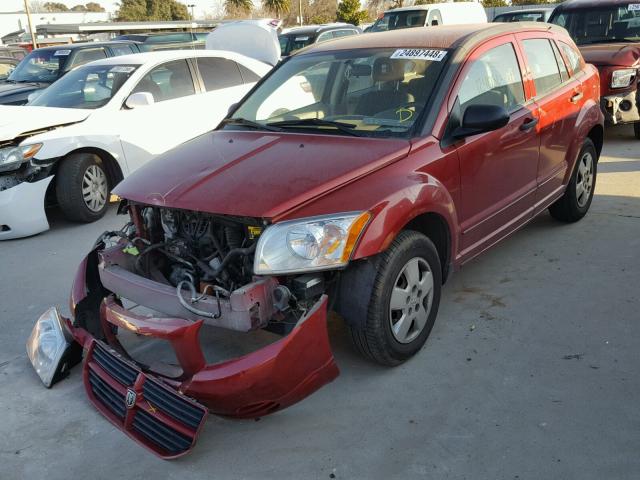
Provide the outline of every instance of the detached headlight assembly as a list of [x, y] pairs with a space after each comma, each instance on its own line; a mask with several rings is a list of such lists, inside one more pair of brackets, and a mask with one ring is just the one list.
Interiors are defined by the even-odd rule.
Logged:
[[40, 142], [39, 144], [35, 144], [22, 146], [14, 146], [0, 149], [0, 172], [15, 170], [24, 162], [34, 157], [37, 152], [41, 149], [42, 145]]
[[636, 77], [637, 71], [636, 69], [622, 69], [613, 71], [611, 83], [611, 88], [624, 88], [630, 86]]
[[372, 216], [369, 212], [352, 212], [277, 223], [268, 227], [259, 238], [254, 261], [254, 272], [259, 275], [272, 274], [284, 274], [324, 270], [339, 268], [348, 264], [360, 236]]
[[63, 324], [60, 316], [56, 308], [49, 308], [37, 321], [27, 341], [26, 348], [29, 359], [44, 384], [48, 388], [68, 374], [70, 369], [82, 359], [82, 348], [71, 338], [70, 334]]

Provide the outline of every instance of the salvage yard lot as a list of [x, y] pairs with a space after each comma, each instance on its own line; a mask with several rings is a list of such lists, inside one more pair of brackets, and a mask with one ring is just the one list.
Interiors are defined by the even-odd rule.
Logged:
[[[103, 220], [91, 225], [71, 225], [54, 214], [52, 230], [36, 237], [0, 243], [0, 479], [136, 478], [297, 479], [443, 478], [460, 479], [636, 479], [640, 468], [640, 382], [640, 193], [640, 145], [629, 128], [608, 131], [591, 212], [578, 224], [562, 225], [544, 213], [524, 229], [455, 274], [444, 289], [440, 313], [426, 346], [415, 358], [395, 369], [380, 368], [363, 360], [349, 349], [346, 331], [337, 317], [330, 320], [331, 341], [341, 373], [338, 379], [299, 404], [257, 422], [210, 417], [193, 453], [175, 462], [160, 461], [109, 424], [87, 401], [78, 366], [69, 378], [46, 391], [29, 363], [23, 345], [38, 315], [54, 303], [68, 314], [67, 298], [75, 268], [100, 232], [122, 226], [126, 217], [116, 217], [114, 208]], [[236, 343], [230, 340], [223, 348], [231, 353]]]

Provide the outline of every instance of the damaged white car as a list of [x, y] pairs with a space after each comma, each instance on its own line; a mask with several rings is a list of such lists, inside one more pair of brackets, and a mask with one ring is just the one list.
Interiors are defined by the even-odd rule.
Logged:
[[24, 106], [0, 106], [0, 240], [29, 236], [49, 229], [44, 206], [57, 204], [68, 219], [79, 222], [92, 222], [102, 217], [107, 209], [111, 190], [121, 179], [157, 155], [216, 127], [234, 103], [240, 100], [261, 77], [271, 70], [279, 55], [277, 37], [258, 25], [248, 25], [243, 34], [261, 35], [273, 44], [274, 53], [256, 59], [232, 52], [233, 35], [226, 35], [222, 26], [217, 31], [223, 39], [217, 45], [227, 49], [211, 51], [171, 51], [136, 54], [96, 61], [72, 71]]

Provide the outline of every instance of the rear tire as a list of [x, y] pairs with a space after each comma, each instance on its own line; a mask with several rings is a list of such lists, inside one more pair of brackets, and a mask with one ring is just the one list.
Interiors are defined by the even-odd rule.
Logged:
[[408, 230], [400, 233], [388, 249], [375, 258], [375, 268], [371, 268], [365, 263], [353, 266], [354, 270], [344, 277], [349, 283], [341, 292], [350, 289], [352, 295], [358, 292], [349, 285], [369, 285], [370, 294], [368, 305], [363, 303], [360, 309], [351, 309], [350, 314], [358, 318], [346, 318], [354, 345], [363, 356], [380, 364], [390, 366], [399, 365], [417, 353], [425, 343], [433, 327], [439, 306], [442, 280], [442, 269], [436, 248], [430, 239], [418, 232]]
[[103, 217], [107, 209], [110, 192], [109, 182], [102, 160], [96, 155], [84, 153], [70, 154], [64, 159], [58, 169], [56, 176], [56, 197], [62, 212], [66, 218], [74, 222], [87, 223], [93, 222]]
[[640, 140], [640, 122], [637, 122], [633, 124], [634, 130], [634, 134], [636, 139]]
[[563, 222], [572, 223], [578, 221], [584, 217], [589, 210], [593, 197], [596, 184], [598, 155], [594, 143], [588, 138], [585, 140], [564, 195], [557, 201], [549, 207], [549, 211], [553, 218]]

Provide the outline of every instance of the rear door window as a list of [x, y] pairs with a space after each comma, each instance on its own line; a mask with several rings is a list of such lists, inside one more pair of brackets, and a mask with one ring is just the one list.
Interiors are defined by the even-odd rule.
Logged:
[[459, 91], [458, 96], [462, 113], [470, 105], [493, 105], [503, 107], [509, 112], [517, 111], [525, 102], [524, 88], [520, 69], [515, 51], [511, 42], [489, 50], [477, 59], [467, 73]]
[[240, 73], [237, 63], [231, 60], [223, 58], [212, 58], [196, 58], [197, 66], [205, 86], [205, 90], [208, 92], [243, 84], [243, 80]]
[[529, 68], [533, 77], [536, 90], [536, 95], [540, 96], [550, 92], [562, 83], [562, 78], [551, 43], [548, 39], [527, 39], [522, 42]]
[[129, 54], [136, 53], [132, 46], [128, 45], [114, 45], [110, 47], [110, 49], [114, 56], [128, 55]]

